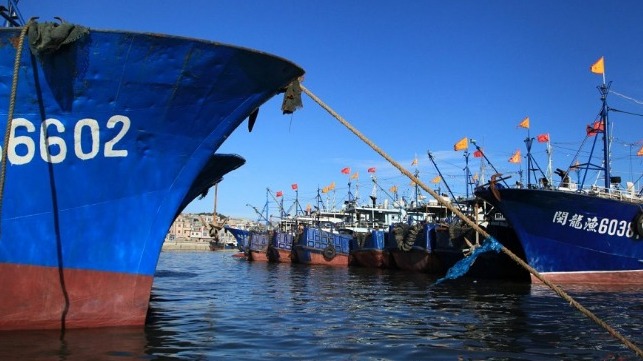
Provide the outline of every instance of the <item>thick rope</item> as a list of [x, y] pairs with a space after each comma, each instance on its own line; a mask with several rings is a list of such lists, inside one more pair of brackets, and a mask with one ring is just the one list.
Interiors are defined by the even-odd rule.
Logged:
[[[462, 220], [472, 227], [481, 235], [485, 238], [490, 238], [490, 235], [468, 217], [464, 215], [461, 211], [445, 200], [392, 158], [349, 123], [311, 92], [302, 84], [300, 86], [303, 91], [317, 103], [353, 133], [389, 162], [401, 172], [427, 192], [433, 196], [436, 200], [458, 216]], [[616, 330], [596, 316], [576, 301], [559, 287], [545, 278], [537, 271], [504, 246], [502, 246], [502, 251], [512, 259], [553, 290], [557, 294], [568, 302], [582, 313], [609, 332], [613, 336], [619, 340], [638, 355], [639, 357], [643, 357], [643, 352], [640, 348], [623, 336]]]
[[16, 97], [20, 63], [24, 40], [28, 29], [33, 20], [32, 18], [23, 28], [20, 35], [15, 58], [9, 106], [7, 123], [2, 150], [0, 174], [0, 234], [1, 232], [1, 227], [2, 211], [4, 190], [6, 174], [6, 169], [7, 157], [12, 126], [13, 115], [15, 107], [15, 101]]

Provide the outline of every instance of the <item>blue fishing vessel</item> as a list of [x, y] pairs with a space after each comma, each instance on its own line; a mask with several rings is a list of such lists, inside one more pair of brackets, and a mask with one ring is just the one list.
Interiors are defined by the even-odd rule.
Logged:
[[96, 30], [66, 23], [30, 23], [25, 26], [0, 28], [0, 75], [5, 86], [0, 87], [0, 123], [5, 132], [0, 180], [0, 288], [5, 296], [0, 299], [0, 329], [46, 329], [134, 325], [144, 325], [155, 269], [165, 235], [175, 217], [193, 199], [228, 172], [243, 164], [241, 157], [215, 154], [228, 136], [248, 117], [251, 129], [259, 107], [303, 74], [303, 70], [287, 60], [258, 51], [202, 40], [157, 34]]
[[246, 256], [249, 261], [261, 261], [265, 262], [269, 261], [268, 256], [269, 247], [274, 237], [274, 230], [251, 230], [249, 234], [248, 243], [246, 250]]
[[314, 265], [345, 266], [349, 266], [350, 242], [353, 236], [345, 234], [340, 234], [331, 230], [325, 230], [316, 226], [306, 226], [298, 237], [297, 242], [294, 246], [297, 262], [305, 264]]
[[[475, 194], [491, 204], [504, 215], [517, 235], [521, 249], [516, 253], [523, 254], [526, 262], [550, 281], [560, 283], [623, 284], [643, 285], [643, 200], [641, 192], [637, 192], [632, 183], [622, 188], [620, 177], [611, 176], [610, 144], [612, 127], [608, 115], [607, 97], [611, 87], [604, 82], [599, 87], [602, 105], [594, 127], [594, 143], [598, 142], [598, 134], [602, 134], [603, 153], [599, 162], [592, 162], [593, 144], [589, 159], [586, 163], [573, 164], [566, 170], [558, 170], [562, 182], [556, 187], [544, 178], [535, 184], [529, 181], [527, 187], [515, 188], [502, 185], [498, 176], [490, 182], [476, 189]], [[603, 185], [588, 185], [590, 172], [600, 172], [604, 180]], [[532, 137], [526, 139], [529, 169], [533, 169], [530, 149]], [[578, 171], [580, 175], [578, 183], [571, 181], [569, 175], [570, 171]], [[532, 275], [532, 282], [540, 281]]]

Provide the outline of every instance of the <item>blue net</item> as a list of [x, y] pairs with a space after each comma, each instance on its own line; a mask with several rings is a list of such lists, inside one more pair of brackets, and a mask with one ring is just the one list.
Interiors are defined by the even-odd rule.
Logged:
[[448, 279], [455, 279], [460, 277], [467, 273], [470, 268], [473, 264], [478, 256], [483, 253], [491, 251], [495, 251], [497, 253], [501, 252], [503, 246], [493, 237], [490, 237], [485, 239], [482, 245], [474, 250], [471, 255], [468, 256], [459, 261], [448, 270], [445, 276], [437, 280], [434, 285], [436, 285]]

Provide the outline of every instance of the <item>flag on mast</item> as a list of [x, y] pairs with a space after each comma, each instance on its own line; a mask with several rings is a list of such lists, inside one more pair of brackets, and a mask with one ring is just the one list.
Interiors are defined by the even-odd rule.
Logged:
[[548, 142], [550, 140], [549, 133], [544, 133], [536, 136], [537, 140], [537, 141], [541, 143], [546, 142]]
[[530, 127], [530, 119], [528, 116], [524, 118], [523, 119], [518, 125], [518, 127], [529, 129]]
[[460, 140], [454, 145], [454, 150], [457, 151], [463, 150], [468, 148], [468, 139], [469, 138], [465, 137]]
[[604, 74], [604, 58], [602, 55], [596, 62], [591, 65], [590, 70], [592, 73], [599, 74]]
[[514, 154], [510, 157], [508, 161], [511, 163], [520, 163], [521, 159], [521, 154], [519, 149], [517, 149]]

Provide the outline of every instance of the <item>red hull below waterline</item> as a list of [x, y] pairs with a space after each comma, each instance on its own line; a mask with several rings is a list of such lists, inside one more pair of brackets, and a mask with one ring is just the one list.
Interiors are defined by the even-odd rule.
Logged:
[[[643, 286], [643, 271], [596, 271], [594, 272], [551, 272], [539, 273], [542, 277], [551, 282], [557, 284], [581, 284], [592, 285], [615, 286]], [[532, 283], [542, 283], [542, 281], [532, 274], [531, 277]]]
[[248, 260], [252, 261], [263, 262], [268, 262], [268, 256], [266, 252], [264, 251], [250, 251], [249, 255]]
[[393, 264], [392, 256], [387, 252], [380, 250], [360, 250], [351, 252], [351, 259], [350, 263], [359, 266], [370, 268], [391, 268]]
[[393, 252], [392, 255], [395, 263], [397, 267], [403, 270], [418, 272], [425, 272], [434, 274], [443, 272], [444, 268], [441, 261], [432, 253], [426, 251], [414, 250], [414, 249], [407, 252], [399, 251]]
[[153, 281], [153, 277], [120, 273], [65, 269], [60, 272], [59, 268], [9, 264], [0, 264], [0, 285], [3, 295], [0, 299], [0, 330], [70, 329], [75, 328], [89, 328], [111, 326], [144, 326]]
[[295, 258], [296, 258], [292, 252], [293, 251], [283, 249], [271, 248], [270, 252], [269, 259], [272, 262], [283, 263], [295, 263], [294, 257]]

